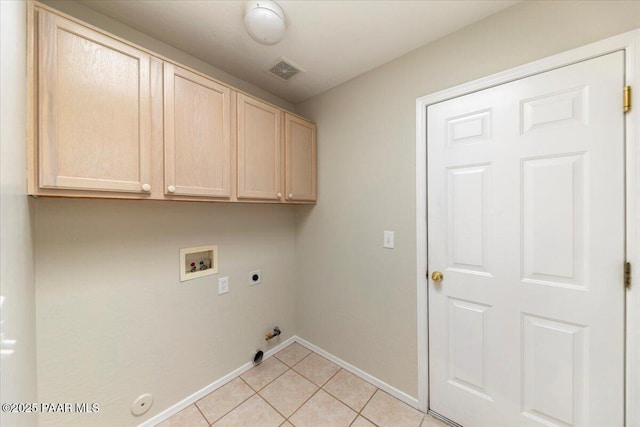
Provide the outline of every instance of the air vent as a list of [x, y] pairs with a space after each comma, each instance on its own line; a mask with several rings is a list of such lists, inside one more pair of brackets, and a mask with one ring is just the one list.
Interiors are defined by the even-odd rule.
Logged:
[[268, 71], [275, 76], [282, 80], [287, 81], [299, 73], [304, 71], [299, 67], [292, 64], [292, 62], [287, 60], [283, 58], [278, 58], [275, 64]]

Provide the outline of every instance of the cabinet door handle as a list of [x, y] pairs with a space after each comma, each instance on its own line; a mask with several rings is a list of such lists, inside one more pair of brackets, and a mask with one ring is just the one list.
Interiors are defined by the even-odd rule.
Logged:
[[171, 193], [175, 193], [176, 189], [176, 187], [172, 185], [168, 186], [168, 192]]
[[281, 199], [280, 198], [282, 197], [282, 193], [278, 193], [276, 194], [277, 198]]
[[292, 193], [289, 193], [288, 198], [289, 199], [293, 199], [294, 197]]
[[142, 190], [146, 192], [150, 192], [151, 190], [151, 185], [146, 183], [143, 183], [141, 189], [142, 187]]

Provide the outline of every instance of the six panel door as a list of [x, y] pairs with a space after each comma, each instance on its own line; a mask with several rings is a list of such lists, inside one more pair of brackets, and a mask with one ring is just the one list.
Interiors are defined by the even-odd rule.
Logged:
[[101, 191], [145, 193], [150, 192], [150, 117], [149, 56], [135, 48], [44, 10], [39, 10], [38, 54], [39, 148], [39, 184], [41, 188], [73, 189]]
[[285, 192], [287, 201], [316, 201], [316, 125], [287, 113], [285, 115]]
[[164, 70], [165, 188], [165, 194], [176, 195], [227, 198], [231, 196], [231, 149], [230, 126], [230, 88], [169, 63], [165, 63]]
[[624, 53], [617, 52], [428, 106], [428, 248], [430, 273], [439, 270], [445, 275], [442, 282], [429, 282], [429, 353], [430, 409], [464, 426], [622, 426], [624, 422], [624, 294], [623, 278], [625, 218], [624, 191], [624, 121], [621, 103], [624, 80]]

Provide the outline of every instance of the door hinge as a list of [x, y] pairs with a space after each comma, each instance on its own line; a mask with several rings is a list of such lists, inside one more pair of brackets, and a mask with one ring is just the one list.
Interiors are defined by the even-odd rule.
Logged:
[[625, 86], [624, 90], [623, 103], [623, 109], [625, 113], [630, 111], [631, 109], [631, 86]]
[[624, 265], [624, 284], [626, 288], [630, 288], [631, 286], [631, 264], [627, 261]]

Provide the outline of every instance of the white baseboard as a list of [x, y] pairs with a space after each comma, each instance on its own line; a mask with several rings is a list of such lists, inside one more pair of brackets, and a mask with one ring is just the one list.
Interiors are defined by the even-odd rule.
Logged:
[[[366, 372], [350, 364], [307, 341], [297, 336], [293, 336], [264, 353], [264, 360], [270, 357], [292, 343], [296, 342], [322, 356], [344, 369], [352, 373], [407, 404], [415, 408], [418, 408], [418, 400], [401, 391]], [[192, 404], [201, 399], [210, 393], [243, 374], [254, 366], [253, 362], [248, 362], [214, 382], [140, 424], [139, 427], [152, 427], [158, 424]]]
[[418, 400], [415, 398], [401, 391], [366, 372], [346, 362], [330, 353], [299, 337], [295, 336], [295, 341], [301, 345], [315, 352], [336, 364], [337, 365], [359, 377], [407, 404], [417, 409], [418, 407]]
[[[179, 402], [141, 423], [138, 427], [153, 427], [165, 420], [171, 416], [176, 414], [190, 405], [201, 399], [210, 393], [243, 374], [254, 366], [253, 362], [248, 362], [228, 374], [208, 385]], [[264, 353], [263, 360], [267, 359], [276, 353], [297, 340], [297, 336], [293, 336], [284, 341], [273, 348]]]

